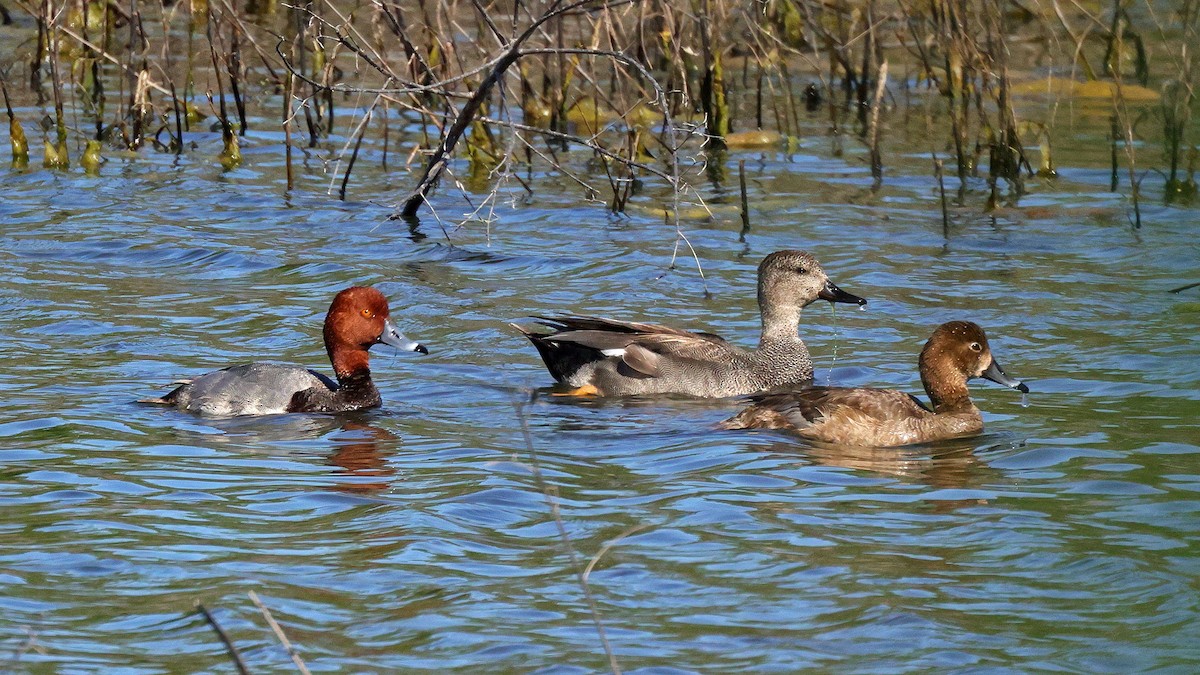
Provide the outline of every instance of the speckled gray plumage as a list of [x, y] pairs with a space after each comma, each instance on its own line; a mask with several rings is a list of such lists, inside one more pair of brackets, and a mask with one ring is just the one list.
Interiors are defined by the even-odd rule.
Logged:
[[553, 378], [572, 387], [594, 387], [599, 395], [627, 395], [673, 393], [712, 398], [742, 395], [780, 386], [811, 381], [814, 368], [807, 348], [796, 332], [802, 308], [821, 297], [844, 302], [866, 303], [859, 298], [846, 294], [831, 283], [814, 257], [802, 251], [780, 251], [767, 256], [759, 266], [758, 300], [762, 317], [762, 332], [758, 349], [746, 350], [712, 334], [690, 332], [662, 325], [573, 316], [539, 317], [541, 324], [552, 328], [552, 333], [540, 333], [516, 326], [536, 346]]

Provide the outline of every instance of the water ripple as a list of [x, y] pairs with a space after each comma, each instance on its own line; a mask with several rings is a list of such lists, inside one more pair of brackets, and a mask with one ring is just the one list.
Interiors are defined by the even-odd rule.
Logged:
[[[744, 243], [729, 188], [713, 188], [714, 215], [687, 214], [683, 224], [704, 268], [675, 251], [676, 232], [661, 220], [662, 185], [649, 180], [626, 217], [577, 206], [571, 184], [554, 185], [492, 224], [398, 226], [373, 199], [396, 191], [395, 178], [365, 160], [350, 202], [328, 200], [320, 166], [299, 171], [305, 189], [283, 196], [276, 158], [262, 139], [247, 144], [248, 166], [226, 174], [191, 158], [140, 157], [99, 181], [41, 171], [9, 172], [0, 249], [8, 273], [0, 282], [2, 480], [0, 484], [0, 649], [20, 656], [20, 668], [69, 672], [215, 672], [229, 667], [223, 650], [193, 606], [199, 600], [215, 613], [256, 671], [291, 667], [246, 592], [258, 592], [316, 671], [466, 670], [592, 672], [608, 667], [578, 575], [584, 565], [600, 621], [627, 672], [1028, 670], [1192, 672], [1198, 661], [1197, 545], [1200, 353], [1187, 300], [1160, 291], [1200, 276], [1188, 207], [1165, 211], [1134, 237], [1103, 177], [1076, 166], [1020, 204], [983, 215], [957, 206], [946, 238], [927, 168], [898, 166], [876, 193], [856, 155], [835, 158], [812, 142], [797, 154], [768, 153], [746, 165], [762, 198]], [[703, 328], [750, 346], [758, 338], [754, 269], [763, 254], [787, 246], [813, 249], [837, 284], [871, 300], [865, 313], [811, 306], [800, 326], [824, 381], [921, 391], [915, 358], [934, 324], [964, 316], [985, 325], [999, 359], [1034, 388], [1029, 409], [1010, 390], [972, 382], [988, 433], [965, 441], [884, 452], [816, 445], [773, 433], [738, 434], [714, 428], [743, 403], [672, 400], [574, 401], [555, 397], [534, 349], [503, 322], [553, 312], [595, 313]], [[394, 318], [431, 348], [429, 357], [373, 352], [372, 370], [385, 405], [367, 413], [211, 421], [136, 402], [189, 375], [264, 356], [328, 371], [319, 322], [333, 292], [358, 282], [378, 285], [392, 300]], [[450, 195], [436, 194], [438, 213], [455, 214]], [[215, 152], [218, 135], [203, 131], [195, 140]]]

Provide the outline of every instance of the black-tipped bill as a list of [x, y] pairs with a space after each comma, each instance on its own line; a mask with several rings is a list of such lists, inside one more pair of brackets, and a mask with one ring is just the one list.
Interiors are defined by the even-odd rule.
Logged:
[[841, 289], [830, 281], [826, 281], [824, 288], [818, 294], [818, 298], [828, 301], [832, 303], [837, 302], [851, 304], [855, 304], [859, 306], [866, 306], [867, 300], [861, 297], [846, 292]]
[[997, 362], [993, 359], [991, 363], [986, 370], [982, 373], [982, 377], [997, 383], [1017, 390], [1023, 393], [1029, 393], [1029, 388], [1021, 381], [1007, 376]]
[[401, 333], [390, 320], [385, 320], [384, 329], [377, 341], [379, 343], [386, 344], [405, 351], [411, 351], [423, 354], [429, 354], [428, 350], [425, 346], [418, 342], [410, 340]]

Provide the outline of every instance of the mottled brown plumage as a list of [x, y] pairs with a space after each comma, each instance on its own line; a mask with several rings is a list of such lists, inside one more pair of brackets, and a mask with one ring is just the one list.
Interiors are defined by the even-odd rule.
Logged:
[[1008, 377], [993, 358], [984, 332], [976, 323], [953, 321], [938, 326], [919, 356], [921, 378], [932, 407], [927, 407], [914, 397], [901, 391], [868, 388], [814, 387], [771, 392], [751, 397], [755, 404], [721, 424], [726, 429], [780, 429], [808, 438], [837, 444], [884, 447], [905, 445], [976, 435], [983, 431], [982, 416], [970, 399], [966, 382], [979, 376], [1027, 393], [1029, 388], [1020, 381]]
[[673, 393], [712, 398], [740, 395], [812, 380], [812, 364], [807, 348], [796, 333], [801, 310], [818, 299], [862, 305], [867, 301], [843, 291], [831, 282], [815, 258], [803, 251], [785, 250], [767, 255], [758, 268], [758, 297], [762, 320], [762, 333], [757, 350], [742, 349], [713, 334], [688, 331], [656, 324], [622, 321], [586, 316], [535, 317], [553, 332], [543, 334], [514, 324], [537, 348], [551, 375], [558, 381], [593, 395], [619, 395]]

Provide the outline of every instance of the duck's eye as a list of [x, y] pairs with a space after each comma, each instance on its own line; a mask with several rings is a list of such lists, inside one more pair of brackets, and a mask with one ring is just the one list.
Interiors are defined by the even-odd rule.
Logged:
[[361, 312], [362, 316], [369, 319], [369, 318], [373, 318], [374, 314], [370, 309], [362, 309]]
[[807, 274], [807, 270], [802, 266], [798, 266], [795, 270], [796, 273], [802, 275]]
[[977, 342], [973, 342], [970, 346], [971, 351], [980, 352], [982, 351], [982, 345]]

